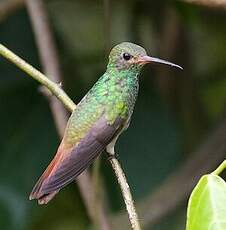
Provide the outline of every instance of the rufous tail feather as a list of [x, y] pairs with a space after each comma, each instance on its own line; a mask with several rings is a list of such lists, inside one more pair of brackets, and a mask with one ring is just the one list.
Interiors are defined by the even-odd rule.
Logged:
[[42, 190], [42, 186], [43, 184], [49, 177], [53, 172], [60, 161], [62, 157], [63, 153], [64, 152], [59, 150], [61, 149], [59, 148], [57, 153], [53, 160], [51, 162], [46, 169], [37, 182], [33, 188], [31, 193], [30, 194], [29, 198], [30, 200], [34, 199], [38, 199], [38, 203], [41, 204], [46, 204], [57, 194], [59, 190], [52, 192], [48, 194], [43, 194]]

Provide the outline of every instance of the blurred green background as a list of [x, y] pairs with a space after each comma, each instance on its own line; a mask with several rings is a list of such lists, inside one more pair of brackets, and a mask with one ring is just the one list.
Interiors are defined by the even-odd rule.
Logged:
[[[130, 127], [121, 137], [116, 146], [120, 161], [125, 169], [136, 202], [142, 201], [160, 186], [166, 178], [177, 170], [200, 144], [225, 115], [226, 89], [226, 10], [212, 7], [198, 6], [181, 1], [170, 1], [120, 0], [110, 1], [110, 22], [106, 18], [104, 1], [76, 0], [51, 0], [45, 1], [56, 41], [64, 77], [64, 88], [76, 104], [105, 70], [107, 62], [106, 47], [108, 43], [112, 46], [123, 41], [130, 41], [142, 45], [151, 55], [172, 61], [184, 67], [184, 72], [162, 66], [145, 66], [140, 79], [140, 92]], [[44, 207], [28, 200], [28, 196], [34, 184], [53, 156], [59, 143], [58, 137], [47, 101], [38, 90], [38, 84], [14, 66], [0, 57], [0, 197], [0, 230], [25, 230], [48, 229], [52, 230], [93, 229], [90, 222], [77, 187], [72, 184], [59, 193], [54, 200]], [[0, 42], [5, 45], [37, 68], [41, 68], [32, 30], [26, 9], [22, 6], [7, 17], [0, 17]], [[109, 164], [104, 156], [101, 162], [101, 172], [106, 190], [110, 217], [125, 209], [118, 186]], [[170, 212], [153, 226], [146, 226], [145, 229], [161, 230], [166, 229], [171, 230], [184, 229], [186, 217], [186, 198], [176, 209]]]

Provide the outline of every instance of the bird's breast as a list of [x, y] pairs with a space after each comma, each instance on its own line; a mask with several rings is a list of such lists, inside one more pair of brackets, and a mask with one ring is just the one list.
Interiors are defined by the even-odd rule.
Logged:
[[124, 77], [125, 78], [120, 78], [114, 79], [105, 86], [105, 89], [102, 100], [105, 102], [106, 111], [107, 119], [112, 123], [119, 116], [124, 119], [126, 119], [131, 116], [131, 115], [133, 111], [137, 96], [139, 87], [138, 80], [136, 79], [131, 79]]

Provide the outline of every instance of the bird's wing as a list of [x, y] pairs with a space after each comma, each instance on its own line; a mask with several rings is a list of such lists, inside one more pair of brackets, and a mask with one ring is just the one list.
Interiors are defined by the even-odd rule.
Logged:
[[46, 178], [41, 187], [39, 193], [39, 197], [43, 196], [57, 190], [59, 190], [71, 182], [88, 167], [99, 154], [104, 151], [106, 147], [111, 141], [122, 129], [124, 125], [125, 120], [121, 118], [117, 118], [113, 124], [108, 124], [104, 114], [98, 120], [91, 128], [84, 138], [72, 149], [71, 153], [67, 154], [65, 157], [50, 176]]

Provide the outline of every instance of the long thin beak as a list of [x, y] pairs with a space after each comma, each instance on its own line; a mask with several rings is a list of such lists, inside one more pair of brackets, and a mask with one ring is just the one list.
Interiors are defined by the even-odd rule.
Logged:
[[145, 64], [148, 63], [158, 63], [167, 65], [178, 68], [182, 70], [184, 69], [182, 67], [178, 65], [164, 60], [154, 57], [146, 56], [147, 55], [143, 56], [142, 56], [138, 58], [137, 63]]

